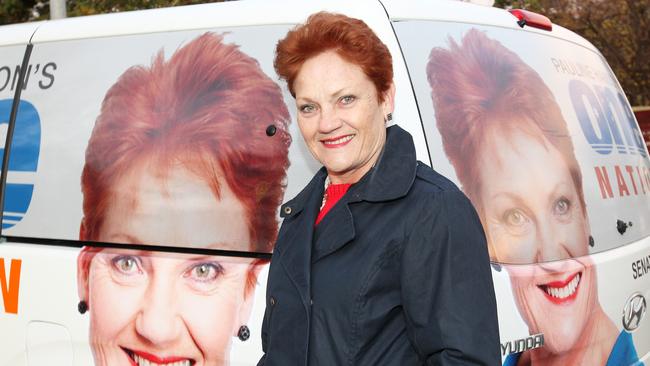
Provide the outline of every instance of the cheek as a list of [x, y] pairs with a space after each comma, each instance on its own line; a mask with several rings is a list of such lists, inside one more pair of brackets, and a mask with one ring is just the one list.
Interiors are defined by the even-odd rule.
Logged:
[[100, 269], [96, 270], [91, 270], [89, 280], [89, 307], [91, 323], [91, 333], [94, 338], [105, 339], [113, 339], [119, 332], [130, 324], [138, 310], [140, 301], [144, 293], [144, 289], [138, 286], [132, 286], [128, 287], [117, 284], [112, 279], [109, 273]]
[[534, 259], [536, 250], [535, 236], [532, 230], [518, 235], [514, 235], [503, 225], [496, 223], [488, 223], [487, 228], [489, 244], [497, 260], [506, 263], [532, 263]]
[[585, 218], [580, 214], [576, 219], [576, 220], [565, 225], [565, 230], [567, 238], [566, 241], [567, 249], [571, 257], [580, 257], [588, 254], [588, 246], [589, 238], [587, 230]]
[[189, 290], [182, 295], [181, 310], [184, 321], [198, 346], [207, 359], [222, 359], [224, 354], [229, 348], [236, 331], [240, 326], [246, 324], [246, 319], [239, 321], [239, 314], [243, 301], [243, 284], [238, 277], [224, 279], [215, 293], [208, 295], [201, 295]]

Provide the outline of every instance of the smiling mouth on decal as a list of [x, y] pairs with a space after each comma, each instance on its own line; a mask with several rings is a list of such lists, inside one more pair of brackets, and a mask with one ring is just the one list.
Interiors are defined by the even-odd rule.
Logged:
[[578, 272], [562, 281], [555, 281], [536, 286], [543, 291], [547, 299], [554, 303], [559, 304], [570, 302], [576, 298], [582, 278], [582, 272]]
[[194, 366], [196, 363], [196, 361], [192, 359], [183, 357], [176, 357], [174, 356], [170, 357], [160, 358], [152, 354], [145, 352], [139, 351], [135, 351], [125, 348], [121, 347], [123, 351], [127, 354], [130, 359], [132, 366]]

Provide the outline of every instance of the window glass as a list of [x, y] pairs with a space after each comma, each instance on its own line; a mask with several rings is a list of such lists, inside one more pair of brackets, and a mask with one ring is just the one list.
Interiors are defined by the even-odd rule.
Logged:
[[[7, 235], [41, 238], [271, 253], [278, 227], [277, 209], [282, 201], [288, 168], [290, 114], [287, 104], [290, 97], [277, 79], [272, 67], [275, 45], [290, 26], [259, 26], [175, 32], [53, 42], [35, 44], [30, 61], [29, 81], [22, 95], [22, 113], [40, 116], [37, 129], [33, 126], [36, 119], [19, 120], [12, 158], [19, 162], [33, 157], [33, 153], [19, 146], [40, 146], [30, 211], [18, 225], [7, 227]], [[29, 127], [29, 134], [20, 131]]]
[[570, 42], [536, 33], [476, 25], [417, 21], [405, 21], [394, 24], [409, 70], [426, 132], [434, 167], [457, 182], [474, 203], [484, 225], [492, 259], [504, 263], [535, 263], [582, 256], [634, 242], [650, 234], [650, 164], [641, 134], [622, 91], [610, 70], [599, 54]]

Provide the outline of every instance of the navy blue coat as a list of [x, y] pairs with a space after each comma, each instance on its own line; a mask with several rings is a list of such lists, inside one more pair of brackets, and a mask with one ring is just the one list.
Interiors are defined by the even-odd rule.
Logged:
[[411, 136], [398, 126], [387, 128], [387, 142], [383, 153], [375, 167], [356, 183], [315, 228], [314, 224], [322, 199], [326, 172], [322, 168], [300, 194], [280, 208], [283, 221], [270, 265], [262, 334], [264, 355], [259, 364], [267, 366], [320, 365], [396, 365], [500, 365], [499, 343], [496, 304], [485, 237], [478, 217], [470, 202], [454, 184], [417, 160]]

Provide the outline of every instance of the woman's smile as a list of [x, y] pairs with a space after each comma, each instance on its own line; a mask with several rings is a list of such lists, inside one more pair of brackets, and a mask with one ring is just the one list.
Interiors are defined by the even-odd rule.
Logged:
[[555, 304], [565, 304], [573, 302], [577, 296], [582, 272], [578, 272], [573, 274], [564, 280], [554, 281], [539, 285], [538, 286], [544, 293], [549, 301]]
[[349, 134], [347, 135], [340, 136], [332, 138], [322, 139], [321, 140], [321, 141], [326, 148], [337, 148], [342, 147], [348, 144], [355, 136], [355, 134]]
[[122, 348], [128, 356], [132, 366], [191, 366], [195, 364], [194, 360], [190, 358], [177, 356], [172, 356], [160, 357], [148, 352], [131, 350], [123, 347]]

